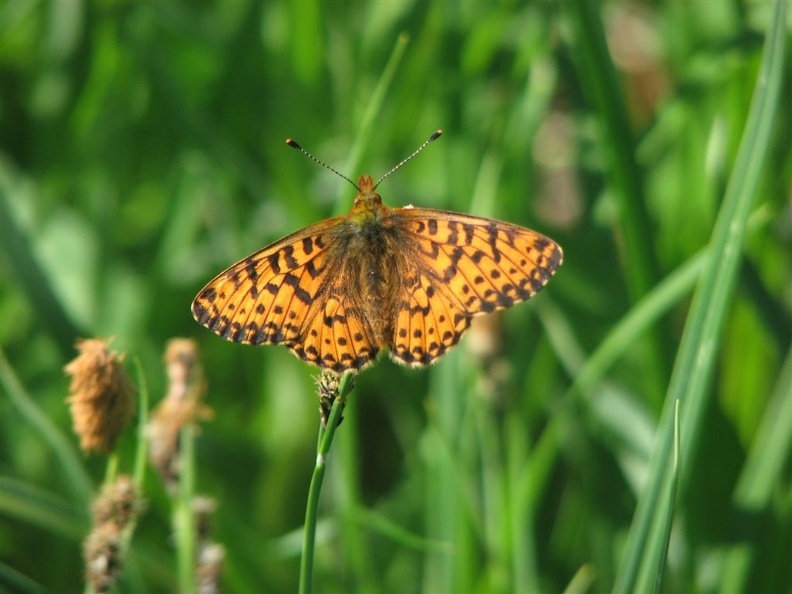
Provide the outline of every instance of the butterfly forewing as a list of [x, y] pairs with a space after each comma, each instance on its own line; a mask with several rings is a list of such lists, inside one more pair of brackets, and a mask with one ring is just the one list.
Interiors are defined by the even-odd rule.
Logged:
[[508, 307], [525, 300], [541, 290], [562, 262], [562, 251], [555, 242], [532, 230], [495, 220], [450, 212], [426, 209], [399, 209], [399, 214], [409, 219], [410, 228], [420, 246], [420, 262], [427, 274], [433, 274], [436, 285], [448, 288], [441, 295], [452, 295], [462, 309], [470, 315], [489, 312]]

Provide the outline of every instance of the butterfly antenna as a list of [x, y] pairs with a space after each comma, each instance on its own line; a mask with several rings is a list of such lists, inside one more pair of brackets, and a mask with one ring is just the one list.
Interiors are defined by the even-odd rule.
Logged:
[[286, 144], [299, 151], [319, 165], [329, 170], [347, 181], [360, 192], [360, 188], [350, 179], [314, 156], [306, 150], [294, 140], [288, 137]]
[[443, 134], [443, 130], [437, 130], [411, 154], [378, 179], [374, 187], [375, 188], [386, 178], [416, 156], [429, 144], [438, 138]]

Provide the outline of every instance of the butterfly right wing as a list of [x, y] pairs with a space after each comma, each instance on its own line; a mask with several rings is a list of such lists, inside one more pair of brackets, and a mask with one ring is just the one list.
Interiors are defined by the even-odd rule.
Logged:
[[378, 350], [371, 330], [360, 316], [347, 315], [343, 286], [343, 258], [333, 256], [334, 252], [328, 250], [332, 237], [330, 232], [343, 218], [337, 217], [303, 229], [241, 260], [210, 281], [198, 294], [192, 304], [192, 312], [196, 321], [227, 340], [247, 344], [283, 344], [300, 358], [309, 363], [338, 372], [361, 368], [375, 359]]
[[398, 361], [413, 366], [430, 365], [457, 343], [469, 326], [472, 317], [508, 307], [529, 298], [542, 289], [563, 260], [562, 250], [555, 242], [532, 230], [496, 220], [434, 209], [404, 208], [394, 209], [392, 217], [402, 221], [405, 233], [409, 236], [411, 272], [405, 284], [407, 288], [405, 298], [398, 306], [390, 348], [392, 357]]

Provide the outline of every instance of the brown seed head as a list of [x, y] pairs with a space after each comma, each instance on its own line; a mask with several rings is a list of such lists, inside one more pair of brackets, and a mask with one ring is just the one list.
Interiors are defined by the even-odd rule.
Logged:
[[135, 401], [136, 391], [122, 364], [125, 356], [109, 349], [110, 340], [94, 339], [78, 340], [77, 347], [80, 354], [64, 368], [67, 375], [71, 375], [70, 395], [67, 399], [71, 406], [74, 431], [80, 438], [80, 447], [86, 453], [93, 451], [108, 453], [114, 449], [117, 440], [135, 412]]
[[180, 430], [188, 423], [195, 423], [199, 420], [211, 418], [212, 410], [202, 403], [206, 388], [195, 342], [188, 339], [175, 338], [169, 341], [164, 358], [170, 383], [167, 395], [153, 411], [147, 430], [149, 442], [149, 453], [152, 464], [158, 471], [169, 489], [175, 489], [179, 470], [178, 440]]
[[492, 315], [473, 318], [470, 330], [470, 336], [467, 346], [470, 353], [476, 361], [480, 369], [477, 384], [477, 391], [492, 404], [500, 408], [506, 406], [512, 382], [512, 372], [510, 363], [502, 356], [504, 335], [503, 316], [497, 313]]
[[[333, 404], [339, 396], [340, 376], [338, 373], [328, 370], [323, 370], [316, 379], [318, 396], [320, 405], [320, 413], [323, 426], [326, 426]], [[343, 416], [339, 417], [338, 426], [343, 420]]]
[[122, 566], [121, 553], [121, 532], [115, 524], [107, 523], [96, 527], [85, 540], [83, 546], [86, 565], [86, 580], [93, 592], [99, 593], [110, 592], [120, 572]]
[[113, 483], [104, 485], [100, 493], [92, 503], [93, 524], [97, 526], [103, 524], [112, 523], [122, 529], [137, 517], [142, 505], [136, 486], [132, 478], [126, 475], [119, 475]]
[[92, 591], [99, 593], [111, 591], [121, 570], [123, 563], [123, 536], [125, 529], [134, 523], [142, 507], [142, 503], [135, 483], [129, 476], [119, 475], [113, 483], [104, 485], [100, 493], [92, 502], [93, 529], [83, 543], [85, 563], [86, 579]]
[[219, 592], [219, 580], [225, 555], [225, 549], [222, 545], [214, 543], [209, 543], [200, 547], [198, 554], [198, 559], [196, 571], [197, 585], [198, 594], [215, 594]]
[[196, 520], [197, 548], [196, 586], [199, 594], [213, 594], [219, 592], [219, 580], [225, 553], [224, 547], [212, 541], [212, 517], [217, 505], [213, 498], [198, 495], [192, 502]]

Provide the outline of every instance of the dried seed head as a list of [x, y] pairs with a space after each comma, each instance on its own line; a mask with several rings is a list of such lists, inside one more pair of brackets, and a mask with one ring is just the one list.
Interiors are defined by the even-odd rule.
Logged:
[[209, 539], [212, 531], [212, 517], [217, 505], [213, 498], [205, 496], [196, 496], [193, 501], [193, 508], [195, 515], [196, 530], [199, 543]]
[[119, 475], [113, 483], [104, 485], [99, 495], [94, 500], [92, 504], [93, 525], [97, 526], [110, 523], [115, 525], [121, 530], [136, 519], [142, 507], [142, 503], [136, 486], [132, 478], [126, 475]]
[[137, 487], [129, 476], [119, 475], [113, 483], [106, 484], [92, 503], [93, 529], [83, 543], [85, 562], [86, 579], [93, 592], [101, 593], [110, 591], [115, 583], [123, 564], [122, 540], [124, 531], [134, 523], [142, 507]]
[[197, 590], [199, 594], [215, 594], [219, 592], [219, 580], [225, 555], [225, 550], [223, 546], [215, 543], [210, 543], [200, 547], [198, 554], [198, 560], [196, 572], [197, 582]]
[[[316, 379], [320, 408], [320, 413], [323, 426], [326, 426], [331, 410], [333, 404], [339, 396], [338, 390], [339, 390], [341, 376], [330, 370], [323, 370]], [[343, 416], [339, 417], [338, 426], [343, 420]]]
[[169, 341], [164, 358], [170, 383], [167, 395], [153, 411], [147, 430], [147, 436], [149, 440], [149, 453], [152, 464], [158, 471], [169, 490], [175, 489], [179, 473], [178, 439], [180, 430], [187, 424], [212, 417], [212, 410], [202, 403], [206, 388], [195, 342], [188, 339], [177, 338]]
[[502, 357], [504, 330], [502, 315], [495, 315], [476, 317], [472, 321], [467, 346], [469, 352], [477, 362], [479, 369], [477, 385], [477, 392], [495, 406], [501, 408], [508, 404], [512, 375], [511, 366], [507, 360]]
[[121, 549], [121, 530], [113, 523], [108, 523], [96, 527], [86, 539], [83, 546], [86, 565], [86, 580], [92, 591], [101, 594], [111, 590], [122, 568]]
[[503, 332], [503, 318], [498, 312], [491, 315], [474, 317], [471, 323], [467, 345], [467, 349], [481, 365], [485, 365], [494, 359], [500, 356], [502, 350]]
[[196, 496], [193, 501], [193, 507], [195, 514], [197, 541], [197, 566], [196, 570], [197, 584], [197, 590], [199, 594], [213, 594], [219, 592], [219, 579], [225, 554], [225, 548], [211, 540], [212, 526], [212, 517], [217, 505], [214, 499], [204, 496]]
[[117, 440], [135, 412], [135, 399], [136, 391], [122, 364], [125, 355], [109, 350], [110, 340], [87, 339], [78, 341], [77, 348], [80, 354], [64, 368], [67, 375], [71, 375], [70, 395], [67, 399], [71, 406], [74, 431], [80, 438], [80, 447], [86, 453], [93, 451], [108, 453], [114, 449]]

